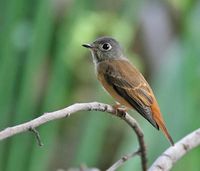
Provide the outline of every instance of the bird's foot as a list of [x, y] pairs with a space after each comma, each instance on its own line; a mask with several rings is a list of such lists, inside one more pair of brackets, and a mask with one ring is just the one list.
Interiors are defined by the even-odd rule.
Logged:
[[128, 109], [120, 104], [121, 103], [116, 102], [115, 106], [114, 104], [113, 107], [115, 109], [116, 115], [121, 117], [125, 117], [126, 113]]
[[115, 105], [111, 106], [116, 110], [122, 107], [122, 105], [120, 103], [116, 102], [115, 101]]

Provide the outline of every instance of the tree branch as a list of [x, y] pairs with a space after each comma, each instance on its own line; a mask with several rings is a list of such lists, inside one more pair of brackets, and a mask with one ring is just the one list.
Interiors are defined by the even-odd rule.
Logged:
[[29, 131], [33, 132], [36, 138], [37, 142], [39, 146], [43, 146], [43, 144], [41, 140], [39, 132], [34, 128], [30, 128]]
[[140, 153], [139, 149], [138, 151], [128, 154], [124, 156], [116, 162], [109, 168], [105, 171], [114, 171], [119, 167], [125, 163], [126, 161], [135, 156], [139, 154]]
[[140, 152], [141, 160], [142, 170], [145, 171], [147, 170], [147, 161], [146, 148], [144, 140], [144, 135], [142, 130], [136, 120], [127, 113], [123, 113], [123, 110], [122, 112], [122, 116], [118, 115], [118, 116], [126, 122], [135, 132], [136, 133], [140, 148], [139, 150]]
[[[62, 118], [69, 117], [70, 115], [79, 111], [92, 111], [90, 110], [96, 111], [100, 111], [109, 113], [122, 119], [134, 130], [137, 136], [139, 143], [140, 148], [139, 148], [141, 159], [142, 167], [143, 171], [146, 171], [147, 169], [146, 149], [144, 141], [144, 138], [142, 130], [139, 125], [134, 118], [133, 118], [127, 113], [123, 111], [119, 110], [116, 111], [116, 109], [109, 105], [101, 103], [95, 102], [91, 102], [93, 103], [78, 103], [57, 111], [46, 113], [45, 113], [39, 117], [32, 120], [16, 126], [6, 128], [0, 132], [0, 140], [2, 140], [20, 133], [30, 130], [35, 130], [35, 128], [50, 121]], [[123, 160], [125, 161], [123, 162], [118, 163], [116, 168], [121, 166], [123, 163], [129, 159], [135, 155], [131, 155], [131, 156], [126, 158], [127, 160]], [[39, 133], [34, 131], [36, 135], [38, 142], [40, 142], [40, 140]]]
[[167, 171], [171, 169], [176, 162], [191, 150], [196, 147], [200, 145], [200, 128], [183, 138], [173, 146], [172, 146], [165, 151], [161, 156], [156, 159], [156, 160], [149, 169], [148, 171]]

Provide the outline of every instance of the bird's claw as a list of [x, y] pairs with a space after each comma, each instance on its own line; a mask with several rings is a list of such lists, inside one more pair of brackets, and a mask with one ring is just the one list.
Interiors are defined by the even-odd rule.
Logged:
[[120, 103], [116, 102], [115, 106], [114, 104], [113, 107], [115, 109], [116, 115], [120, 116], [121, 117], [125, 117], [127, 110], [127, 108], [122, 106]]

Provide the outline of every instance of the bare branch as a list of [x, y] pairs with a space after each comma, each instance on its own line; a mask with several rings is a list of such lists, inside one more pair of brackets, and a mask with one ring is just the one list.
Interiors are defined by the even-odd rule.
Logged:
[[[36, 135], [38, 142], [41, 142], [40, 139], [38, 132], [34, 131], [36, 127], [37, 127], [50, 121], [67, 117], [74, 113], [78, 112], [79, 111], [92, 111], [90, 110], [96, 111], [100, 111], [109, 113], [122, 119], [134, 130], [137, 136], [139, 143], [140, 148], [139, 151], [140, 151], [142, 167], [143, 171], [146, 171], [147, 169], [146, 149], [144, 141], [144, 138], [142, 130], [139, 125], [134, 118], [133, 118], [127, 113], [123, 111], [116, 111], [116, 109], [109, 105], [101, 103], [95, 102], [91, 102], [93, 103], [78, 103], [57, 111], [46, 113], [45, 113], [39, 117], [32, 120], [16, 126], [6, 128], [0, 132], [0, 140], [2, 140], [20, 133], [27, 131], [31, 129]], [[124, 162], [118, 163], [116, 168], [121, 166], [125, 161], [129, 160], [132, 157], [127, 157], [124, 161]], [[135, 155], [130, 155], [133, 156]]]
[[13, 135], [21, 133], [27, 131], [31, 128], [35, 128], [50, 121], [67, 117], [74, 113], [78, 112], [79, 111], [88, 111], [92, 110], [99, 111], [105, 111], [109, 113], [114, 114], [115, 112], [116, 111], [112, 108], [113, 107], [108, 105], [95, 102], [91, 103], [78, 103], [57, 111], [46, 113], [45, 113], [39, 117], [32, 120], [16, 126], [6, 128], [0, 132], [0, 140], [13, 136]]
[[139, 151], [140, 149], [141, 160], [142, 170], [145, 171], [147, 170], [147, 163], [146, 146], [144, 140], [144, 135], [141, 128], [140, 127], [136, 120], [127, 113], [126, 114], [124, 117], [121, 118], [128, 124], [129, 124], [130, 128], [131, 126], [132, 128], [135, 132], [136, 133], [140, 148]]
[[140, 153], [139, 149], [138, 151], [128, 154], [124, 156], [116, 162], [109, 168], [105, 171], [114, 171], [119, 167], [122, 165], [128, 160], [132, 158]]
[[172, 146], [165, 151], [161, 156], [156, 159], [156, 160], [149, 169], [148, 171], [167, 171], [171, 169], [176, 162], [191, 150], [196, 147], [200, 145], [200, 128], [183, 138], [173, 146]]
[[28, 129], [35, 134], [36, 139], [39, 146], [43, 146], [43, 144], [41, 140], [39, 132], [34, 128], [33, 129], [32, 127]]

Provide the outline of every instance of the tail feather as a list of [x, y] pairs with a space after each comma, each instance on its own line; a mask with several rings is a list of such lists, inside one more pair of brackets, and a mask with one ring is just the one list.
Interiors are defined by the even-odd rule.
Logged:
[[162, 131], [171, 144], [173, 146], [174, 146], [174, 142], [167, 129], [165, 126], [164, 122], [160, 119], [156, 117], [155, 120], [159, 127]]
[[166, 138], [168, 139], [172, 146], [174, 146], [174, 142], [167, 129], [165, 126], [164, 120], [163, 120], [161, 112], [157, 103], [157, 101], [154, 101], [156, 102], [152, 104], [151, 108], [153, 113], [153, 117], [155, 121], [159, 127], [162, 131]]

